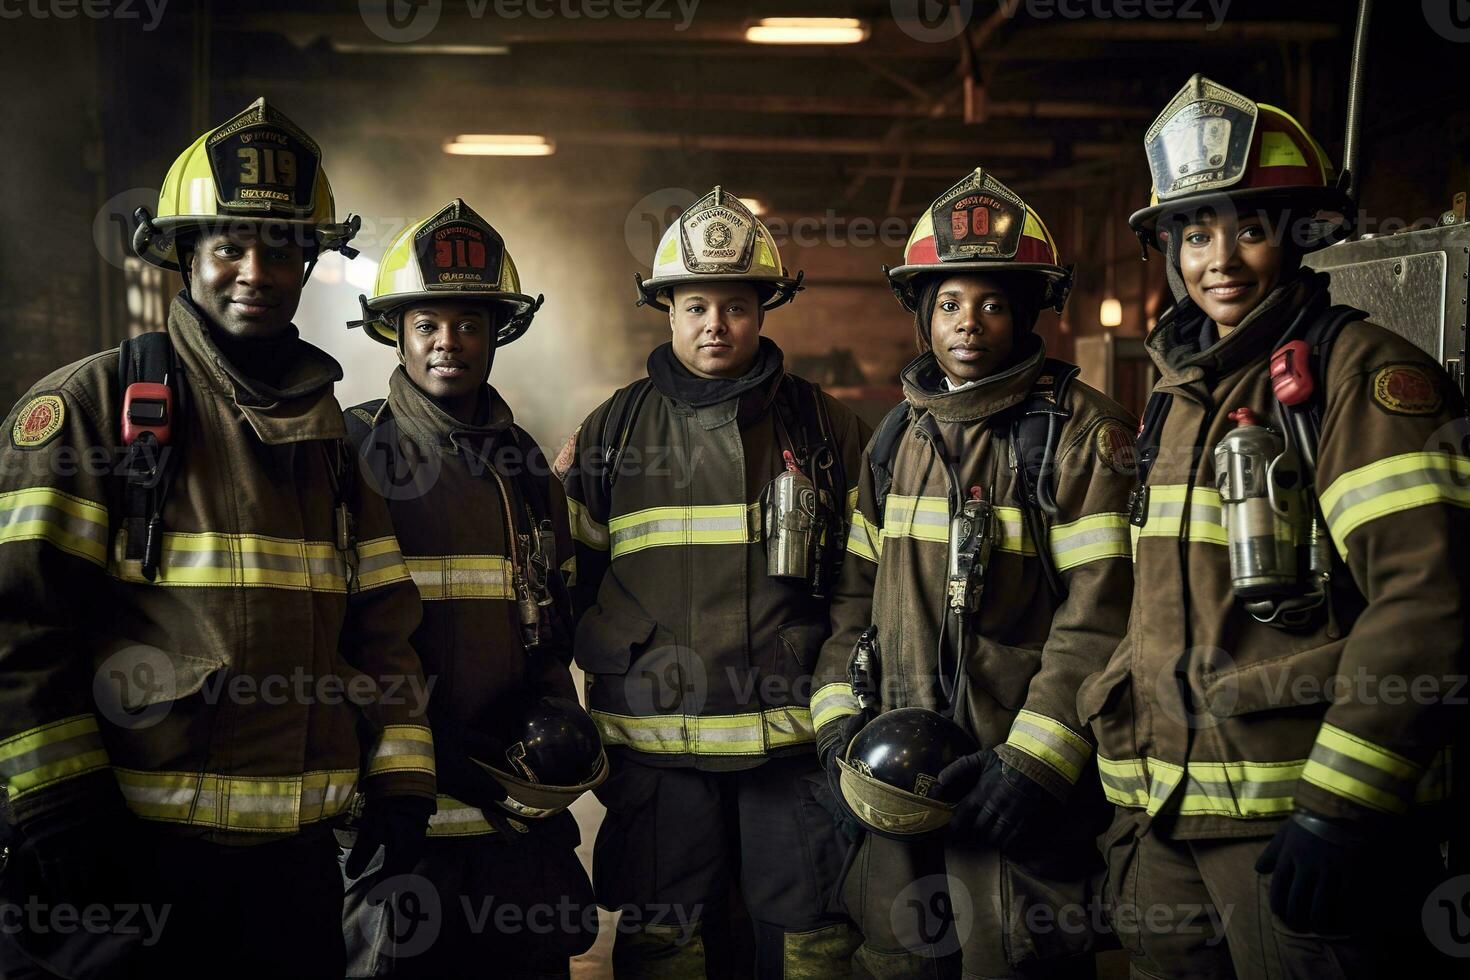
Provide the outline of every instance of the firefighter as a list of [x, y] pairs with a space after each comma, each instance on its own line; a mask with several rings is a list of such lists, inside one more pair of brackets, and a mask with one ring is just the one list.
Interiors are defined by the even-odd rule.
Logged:
[[[1074, 710], [1077, 687], [1106, 662], [1123, 630], [1131, 588], [1126, 521], [1134, 422], [1120, 406], [1075, 378], [1076, 367], [1048, 357], [1034, 326], [1043, 310], [1063, 308], [1072, 280], [1040, 215], [991, 174], [977, 167], [923, 213], [889, 279], [904, 308], [914, 314], [920, 354], [900, 374], [906, 399], [881, 424], [865, 454], [843, 575], [833, 608], [833, 633], [822, 650], [813, 709], [824, 766], [835, 778], [850, 746], [857, 755], [842, 782], [855, 815], [869, 828], [843, 888], [846, 906], [864, 935], [852, 966], [858, 976], [1091, 976], [1095, 929], [1082, 928], [1098, 863], [1092, 836], [1103, 808], [1090, 776], [1094, 748]], [[906, 806], [891, 803], [876, 762], [894, 755], [930, 761], [908, 777]], [[936, 748], [959, 740], [975, 747], [939, 768]], [[947, 926], [922, 919], [937, 904], [954, 910]], [[924, 719], [924, 725], [887, 726], [896, 709]], [[935, 712], [962, 730], [948, 735]], [[1051, 928], [1033, 925], [1044, 912]]]
[[578, 569], [576, 659], [586, 673], [588, 703], [611, 755], [611, 776], [597, 794], [608, 810], [594, 846], [593, 881], [602, 906], [623, 910], [613, 954], [615, 969], [630, 976], [717, 977], [730, 969], [732, 885], [737, 885], [753, 925], [759, 976], [826, 976], [841, 972], [852, 941], [843, 916], [825, 911], [843, 856], [827, 810], [835, 805], [817, 768], [809, 707], [811, 669], [829, 629], [828, 603], [866, 428], [848, 408], [784, 369], [782, 349], [761, 334], [766, 312], [794, 298], [802, 276], [788, 277], [769, 230], [735, 197], [718, 186], [688, 208], [661, 238], [649, 280], [637, 277], [640, 304], [667, 312], [672, 338], [648, 356], [648, 376], [619, 391], [585, 420], [562, 452]]
[[[566, 808], [607, 766], [594, 725], [579, 706], [570, 671], [570, 600], [562, 575], [574, 562], [562, 488], [533, 438], [514, 423], [512, 409], [488, 380], [498, 349], [525, 334], [542, 300], [522, 293], [516, 267], [498, 231], [458, 198], [403, 232], [386, 250], [372, 298], [363, 298], [363, 320], [351, 324], [397, 352], [400, 363], [388, 380], [388, 397], [349, 409], [345, 419], [364, 466], [384, 490], [395, 530], [424, 604], [424, 619], [412, 638], [434, 687], [428, 706], [438, 750], [440, 792], [425, 854], [400, 892], [413, 894], [417, 909], [384, 901], [372, 879], [349, 876], [344, 926], [352, 976], [456, 976], [474, 962], [494, 962], [497, 972], [518, 977], [569, 977], [568, 959], [593, 945], [598, 919], [590, 882], [576, 853], [579, 828]], [[532, 784], [521, 787], [483, 767], [493, 762]], [[548, 797], [528, 800], [521, 788]]]
[[332, 195], [315, 141], [263, 99], [194, 142], [168, 170], [155, 217], [142, 210], [134, 246], [140, 257], [184, 277], [162, 332], [61, 368], [37, 383], [8, 416], [0, 459], [0, 771], [16, 823], [5, 891], [56, 907], [158, 910], [157, 929], [112, 919], [105, 937], [89, 927], [64, 940], [42, 928], [16, 936], [20, 948], [47, 972], [63, 975], [342, 975], [341, 883], [331, 826], [359, 788], [365, 795], [363, 851], [383, 850], [389, 871], [411, 865], [433, 807], [435, 780], [423, 674], [409, 640], [421, 607], [380, 498], [355, 476], [333, 387], [342, 370], [326, 353], [302, 341], [291, 321], [310, 268], [322, 251], [346, 247], [357, 223], [334, 224]]
[[1432, 885], [1445, 874], [1440, 857], [1448, 743], [1466, 719], [1452, 694], [1465, 671], [1467, 567], [1467, 459], [1434, 434], [1464, 411], [1441, 367], [1412, 344], [1328, 299], [1328, 277], [1301, 266], [1302, 255], [1342, 237], [1354, 214], [1321, 148], [1290, 115], [1195, 75], [1146, 131], [1155, 200], [1129, 220], [1143, 242], [1163, 253], [1177, 300], [1145, 341], [1160, 375], [1145, 415], [1132, 513], [1136, 590], [1126, 636], [1107, 668], [1084, 685], [1077, 704], [1098, 738], [1100, 779], [1117, 816], [1104, 840], [1113, 922], [1140, 975], [1163, 977], [1307, 976], [1327, 966], [1334, 977], [1439, 976], [1419, 918]]

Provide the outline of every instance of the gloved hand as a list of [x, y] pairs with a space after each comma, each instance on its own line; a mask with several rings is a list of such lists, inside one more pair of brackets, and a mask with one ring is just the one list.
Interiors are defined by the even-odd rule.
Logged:
[[435, 754], [437, 782], [441, 791], [471, 806], [479, 808], [487, 821], [497, 832], [502, 842], [514, 842], [521, 835], [510, 825], [505, 812], [499, 804], [508, 797], [507, 791], [494, 776], [474, 759], [504, 759], [504, 748], [498, 741], [477, 732], [467, 731], [456, 736], [436, 736]]
[[1345, 932], [1351, 923], [1351, 912], [1372, 900], [1365, 892], [1365, 884], [1371, 880], [1370, 868], [1377, 863], [1372, 852], [1372, 837], [1351, 826], [1333, 821], [1307, 810], [1300, 809], [1282, 825], [1254, 866], [1259, 874], [1270, 874], [1270, 909], [1292, 930], [1317, 934], [1329, 934]]
[[818, 801], [824, 805], [836, 824], [840, 835], [850, 844], [858, 840], [865, 828], [847, 804], [842, 794], [840, 784], [840, 769], [836, 760], [845, 753], [853, 739], [871, 719], [867, 713], [861, 711], [844, 718], [839, 724], [838, 735], [830, 737], [819, 746], [819, 758], [827, 778], [830, 801], [819, 797]]
[[384, 850], [384, 859], [380, 874], [385, 878], [411, 872], [423, 855], [429, 819], [435, 809], [434, 801], [423, 797], [397, 795], [372, 798], [367, 801], [362, 818], [357, 827], [357, 838], [344, 866], [345, 873], [352, 878], [359, 878], [381, 845]]
[[1056, 797], [1034, 780], [1001, 760], [993, 750], [985, 750], [962, 757], [949, 764], [939, 775], [936, 795], [944, 799], [959, 799], [949, 826], [951, 835], [960, 840], [986, 841], [1003, 850], [1013, 847], [1022, 835], [1028, 822], [1060, 805]]

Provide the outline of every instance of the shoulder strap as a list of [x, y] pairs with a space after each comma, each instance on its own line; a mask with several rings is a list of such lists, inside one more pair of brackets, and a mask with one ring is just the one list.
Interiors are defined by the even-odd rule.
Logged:
[[644, 377], [615, 393], [604, 421], [600, 442], [604, 457], [602, 465], [602, 485], [604, 500], [610, 502], [612, 490], [620, 464], [620, 459], [642, 406], [653, 387], [652, 378]]
[[893, 483], [892, 462], [896, 448], [911, 420], [910, 404], [905, 400], [895, 405], [884, 417], [873, 435], [868, 454], [869, 466], [873, 480], [877, 513], [882, 517], [887, 497]]
[[386, 399], [375, 399], [348, 409], [344, 414], [348, 442], [359, 454], [377, 422], [377, 418], [385, 403]]
[[512, 424], [508, 431], [509, 437], [520, 452], [522, 463], [515, 478], [527, 500], [538, 524], [552, 518], [549, 492], [546, 484], [550, 471], [540, 446], [532, 436], [518, 425]]
[[1080, 370], [1076, 365], [1048, 357], [1030, 394], [1015, 408], [1011, 428], [1011, 449], [1014, 455], [1024, 522], [1033, 540], [1045, 579], [1053, 594], [1060, 598], [1065, 597], [1066, 590], [1051, 554], [1046, 522], [1055, 516], [1058, 510], [1054, 484], [1054, 465], [1062, 431], [1071, 414], [1065, 403], [1066, 392]]

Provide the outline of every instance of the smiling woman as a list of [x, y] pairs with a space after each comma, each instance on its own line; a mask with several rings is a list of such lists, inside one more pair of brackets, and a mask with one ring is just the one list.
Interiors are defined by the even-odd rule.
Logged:
[[497, 319], [485, 302], [473, 300], [444, 300], [439, 302], [409, 308], [403, 315], [403, 336], [400, 355], [408, 376], [419, 389], [440, 403], [445, 410], [462, 421], [472, 422], [478, 405], [480, 392], [494, 362]]
[[1271, 293], [1281, 281], [1287, 264], [1286, 251], [1279, 237], [1271, 234], [1264, 214], [1241, 216], [1203, 212], [1181, 230], [1179, 255], [1180, 271], [1189, 296], [1224, 334], [1235, 327]]

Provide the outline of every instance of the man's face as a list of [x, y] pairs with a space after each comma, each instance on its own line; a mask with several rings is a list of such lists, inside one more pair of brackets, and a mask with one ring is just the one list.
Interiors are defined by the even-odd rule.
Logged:
[[1282, 277], [1283, 250], [1260, 215], [1217, 215], [1204, 213], [1191, 219], [1180, 231], [1179, 257], [1181, 274], [1189, 296], [1212, 321], [1225, 330], [1235, 327], [1276, 288]]
[[190, 296], [195, 304], [216, 326], [237, 339], [272, 339], [287, 331], [298, 305], [303, 284], [304, 252], [282, 229], [238, 224], [227, 230], [200, 233], [188, 258], [190, 265]]
[[484, 302], [467, 300], [444, 300], [411, 307], [402, 314], [402, 359], [409, 378], [427, 395], [438, 400], [452, 401], [476, 394], [488, 376], [495, 354], [495, 318]]
[[742, 376], [749, 370], [757, 354], [763, 316], [758, 289], [747, 283], [726, 283], [687, 284], [674, 287], [669, 314], [673, 349], [678, 360], [695, 375], [708, 378], [733, 378]]
[[955, 385], [982, 379], [995, 372], [1008, 358], [1014, 345], [1013, 314], [1010, 299], [996, 278], [978, 274], [961, 274], [950, 277], [941, 283], [932, 310], [930, 335], [931, 347], [941, 368]]

